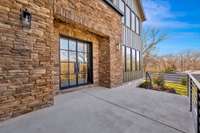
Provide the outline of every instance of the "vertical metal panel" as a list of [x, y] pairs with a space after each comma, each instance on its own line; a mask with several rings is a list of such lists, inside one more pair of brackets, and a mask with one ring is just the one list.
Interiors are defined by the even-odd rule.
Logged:
[[124, 78], [123, 81], [126, 82], [134, 80], [139, 79], [143, 77], [143, 72], [141, 71], [135, 71], [133, 72], [124, 72], [123, 77]]

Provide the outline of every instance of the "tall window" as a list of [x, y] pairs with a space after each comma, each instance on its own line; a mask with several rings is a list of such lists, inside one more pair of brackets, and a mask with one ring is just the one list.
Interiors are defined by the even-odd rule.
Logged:
[[141, 69], [140, 51], [134, 49], [126, 46], [124, 44], [122, 47], [122, 56], [123, 64], [124, 68], [123, 66], [125, 72], [138, 71], [142, 70]]
[[134, 34], [140, 35], [140, 22], [139, 18], [132, 9], [133, 9], [133, 0], [119, 0], [118, 7], [124, 14], [124, 16], [122, 20], [123, 26], [122, 43], [123, 45], [122, 50], [122, 54], [124, 69], [125, 72], [138, 71], [140, 71], [141, 70], [140, 51], [138, 51], [131, 47], [134, 47], [136, 42], [134, 36], [136, 35]]
[[126, 28], [123, 24], [122, 29], [123, 30], [122, 37], [122, 44], [125, 45], [126, 41]]
[[125, 63], [126, 65], [125, 56], [125, 46], [122, 46], [122, 58], [123, 66], [123, 70], [125, 71], [126, 66]]
[[136, 71], [136, 50], [134, 49], [132, 49], [132, 70], [135, 71]]
[[131, 15], [130, 9], [127, 5], [126, 8], [126, 17], [125, 15], [126, 19], [126, 26], [130, 28], [130, 23], [131, 25], [130, 18], [130, 13]]
[[134, 13], [132, 11], [131, 14], [131, 28], [134, 32], [136, 27], [135, 24], [135, 23], [136, 19], [135, 21], [136, 18]]
[[125, 5], [123, 1], [121, 0], [119, 0], [119, 8], [124, 14], [125, 10]]
[[136, 56], [137, 69], [139, 72], [141, 70], [140, 65], [140, 51], [137, 51]]
[[131, 46], [131, 38], [132, 38], [131, 34], [131, 30], [128, 28], [126, 28], [126, 44], [127, 46]]
[[128, 47], [126, 47], [126, 71], [129, 71], [127, 72], [131, 71], [131, 49]]
[[140, 34], [140, 25], [138, 17], [136, 17], [136, 33], [139, 34]]
[[[125, 12], [125, 3], [121, 0], [119, 0], [119, 8], [124, 14]], [[124, 23], [124, 19], [125, 17], [123, 15], [122, 20], [123, 25]]]

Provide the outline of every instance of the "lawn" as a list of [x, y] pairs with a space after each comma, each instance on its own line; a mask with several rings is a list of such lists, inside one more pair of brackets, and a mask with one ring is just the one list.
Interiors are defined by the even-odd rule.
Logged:
[[[187, 96], [187, 89], [186, 85], [183, 85], [180, 83], [168, 81], [165, 81], [164, 86], [165, 87], [161, 89], [157, 89], [156, 85], [157, 86], [153, 81], [153, 89], [155, 90], [166, 91], [172, 93], [174, 93], [174, 90], [178, 95]], [[144, 88], [146, 88], [146, 84], [147, 85], [145, 81], [143, 81], [145, 82], [140, 85], [139, 86], [139, 87]]]
[[186, 86], [179, 83], [177, 83], [166, 81], [165, 84], [165, 86], [169, 88], [174, 88], [172, 89], [176, 90], [176, 92], [177, 94], [186, 96], [187, 94], [187, 87]]

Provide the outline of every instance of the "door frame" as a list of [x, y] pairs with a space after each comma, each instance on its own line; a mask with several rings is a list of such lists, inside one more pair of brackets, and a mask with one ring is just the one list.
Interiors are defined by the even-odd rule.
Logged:
[[[93, 47], [92, 42], [87, 41], [79, 39], [80, 38], [71, 37], [61, 34], [59, 35], [59, 39], [58, 43], [59, 42], [58, 46], [59, 50], [58, 49], [59, 53], [58, 51], [59, 59], [59, 90], [63, 90], [72, 88], [81, 86], [91, 84], [93, 84]], [[61, 67], [60, 52], [60, 40], [61, 38], [70, 39], [76, 41], [76, 45], [77, 45], [77, 41], [84, 42], [82, 43], [87, 43], [88, 47], [89, 45], [88, 50], [88, 64], [89, 64], [87, 69], [89, 69], [88, 72], [88, 77], [87, 75], [88, 81], [88, 82], [84, 84], [78, 84], [71, 86], [70, 85], [67, 87], [61, 87]], [[76, 83], [77, 81], [78, 83], [77, 79], [76, 78]], [[76, 53], [77, 55], [77, 50]], [[77, 78], [79, 77], [75, 77]]]

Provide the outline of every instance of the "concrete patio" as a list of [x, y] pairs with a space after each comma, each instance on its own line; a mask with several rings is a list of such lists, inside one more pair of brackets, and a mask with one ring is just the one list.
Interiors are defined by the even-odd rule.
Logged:
[[59, 95], [55, 99], [55, 105], [49, 108], [47, 108], [31, 113], [0, 123], [0, 133], [194, 133], [193, 120], [191, 113], [189, 111], [189, 102], [187, 97], [161, 92], [136, 88], [134, 82], [112, 89], [108, 89], [100, 87], [95, 87]]

